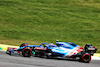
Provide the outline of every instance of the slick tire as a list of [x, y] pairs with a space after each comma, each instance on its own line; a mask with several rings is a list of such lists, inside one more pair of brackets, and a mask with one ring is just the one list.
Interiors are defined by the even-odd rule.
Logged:
[[82, 54], [82, 56], [80, 57], [80, 61], [82, 61], [86, 63], [89, 63], [91, 60], [91, 55], [87, 53], [86, 53]]
[[32, 50], [30, 49], [26, 49], [24, 48], [22, 52], [22, 55], [25, 57], [30, 57], [32, 53]]

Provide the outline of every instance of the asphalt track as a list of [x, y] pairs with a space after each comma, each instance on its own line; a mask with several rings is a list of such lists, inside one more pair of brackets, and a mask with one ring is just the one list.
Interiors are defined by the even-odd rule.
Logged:
[[89, 63], [85, 63], [77, 61], [79, 60], [65, 59], [57, 59], [59, 58], [52, 59], [48, 59], [36, 57], [31, 57], [33, 56], [29, 57], [24, 57], [16, 55], [15, 56], [11, 56], [2, 51], [0, 51], [0, 67], [100, 67], [100, 60], [91, 60], [91, 62]]

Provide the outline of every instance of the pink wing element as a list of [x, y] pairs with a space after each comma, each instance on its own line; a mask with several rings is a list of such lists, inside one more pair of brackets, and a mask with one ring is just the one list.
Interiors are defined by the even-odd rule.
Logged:
[[15, 48], [9, 47], [8, 46], [7, 51], [12, 50], [17, 48]]

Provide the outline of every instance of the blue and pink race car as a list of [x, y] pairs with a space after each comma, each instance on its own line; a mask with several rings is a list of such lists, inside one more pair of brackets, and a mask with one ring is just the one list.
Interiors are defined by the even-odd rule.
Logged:
[[21, 44], [19, 48], [12, 48], [8, 47], [7, 51], [5, 52], [10, 55], [16, 54], [21, 55], [25, 57], [29, 57], [33, 55], [34, 56], [38, 56], [48, 58], [56, 57], [69, 58], [78, 58], [76, 57], [81, 58], [79, 60], [84, 62], [89, 63], [91, 59], [91, 54], [92, 56], [95, 52], [96, 54], [97, 49], [93, 46], [90, 44], [86, 44], [84, 48], [80, 47], [80, 46], [75, 44], [71, 42], [64, 42], [56, 41], [56, 45], [55, 45], [52, 43], [43, 43], [39, 45], [29, 45], [25, 43]]

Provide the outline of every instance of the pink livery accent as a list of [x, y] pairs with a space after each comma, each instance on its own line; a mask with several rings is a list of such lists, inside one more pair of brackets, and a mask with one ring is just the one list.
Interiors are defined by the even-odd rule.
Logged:
[[83, 50], [83, 48], [79, 46], [78, 46], [72, 50], [70, 50], [70, 52], [64, 57], [73, 57], [74, 56]]
[[47, 48], [39, 47], [35, 47], [35, 50], [47, 50]]
[[17, 49], [15, 48], [9, 47], [8, 46], [7, 51], [14, 49]]

